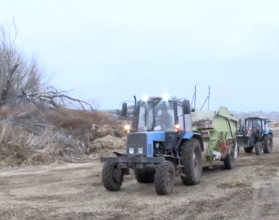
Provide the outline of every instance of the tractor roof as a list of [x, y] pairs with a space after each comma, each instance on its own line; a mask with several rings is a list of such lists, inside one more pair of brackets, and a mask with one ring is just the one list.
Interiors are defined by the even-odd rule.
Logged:
[[266, 117], [254, 116], [250, 116], [245, 119], [266, 119], [264, 120], [268, 119]]
[[151, 101], [158, 100], [173, 101], [180, 101], [181, 103], [181, 99], [177, 99], [172, 97], [156, 96], [151, 96], [147, 97], [143, 98], [145, 99], [138, 100], [141, 101]]

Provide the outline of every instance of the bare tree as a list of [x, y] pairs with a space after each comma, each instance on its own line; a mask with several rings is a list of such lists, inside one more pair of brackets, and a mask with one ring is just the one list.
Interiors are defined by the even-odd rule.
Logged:
[[[94, 109], [92, 105], [88, 102], [84, 101], [80, 99], [74, 98], [67, 94], [71, 91], [59, 91], [55, 88], [51, 86], [49, 86], [38, 92], [29, 93], [27, 92], [22, 88], [22, 94], [17, 97], [20, 97], [25, 98], [29, 101], [36, 104], [41, 106], [42, 108], [46, 108], [48, 107], [56, 109], [62, 107], [72, 107], [76, 108], [80, 107], [84, 110], [92, 110]], [[79, 106], [75, 105], [78, 104]]]
[[59, 108], [60, 107], [72, 107], [93, 110], [93, 105], [88, 102], [75, 98], [69, 95], [70, 91], [59, 91], [53, 87], [49, 86], [47, 82], [43, 83], [42, 84], [43, 72], [38, 63], [36, 56], [34, 56], [30, 59], [27, 59], [25, 55], [20, 52], [19, 46], [15, 44], [18, 34], [18, 30], [13, 17], [12, 24], [0, 25], [0, 91], [3, 91], [0, 95], [0, 106], [4, 105], [15, 106], [23, 100], [23, 99], [43, 107]]
[[0, 27], [0, 91], [2, 91], [1, 100], [1, 105], [5, 104], [6, 101], [11, 97], [15, 97], [20, 89], [23, 88], [29, 91], [34, 92], [38, 91], [41, 83], [42, 71], [39, 67], [36, 57], [34, 57], [30, 60], [27, 60], [23, 54], [20, 51], [18, 47], [15, 43], [18, 35], [18, 29], [13, 18], [12, 24], [7, 24]]

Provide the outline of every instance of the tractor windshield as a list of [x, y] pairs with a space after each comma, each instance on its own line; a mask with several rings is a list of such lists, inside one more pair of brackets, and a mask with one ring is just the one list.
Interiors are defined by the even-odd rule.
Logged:
[[261, 119], [253, 118], [249, 119], [246, 119], [245, 125], [248, 129], [251, 125], [252, 126], [258, 129], [261, 129]]
[[140, 104], [139, 116], [138, 131], [174, 131], [174, 102], [171, 101], [155, 100], [154, 101], [142, 102]]

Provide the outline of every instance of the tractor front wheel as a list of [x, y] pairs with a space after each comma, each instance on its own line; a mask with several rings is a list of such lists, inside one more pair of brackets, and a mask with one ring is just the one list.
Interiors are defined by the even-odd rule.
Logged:
[[273, 140], [272, 135], [269, 134], [265, 136], [264, 139], [264, 147], [265, 145], [264, 149], [264, 153], [270, 153], [272, 152], [273, 144]]
[[181, 163], [184, 167], [182, 169], [183, 173], [187, 176], [181, 176], [182, 181], [184, 185], [195, 185], [199, 183], [200, 183], [201, 178], [202, 174], [202, 153], [200, 144], [198, 140], [194, 138], [191, 139], [186, 141], [181, 144], [180, 148], [180, 152], [182, 157], [181, 162]]
[[263, 150], [262, 147], [262, 146], [261, 142], [257, 142], [255, 145], [255, 151], [256, 155], [261, 155]]
[[175, 168], [173, 163], [169, 161], [167, 161], [157, 166], [156, 170], [154, 184], [155, 182], [155, 188], [158, 195], [167, 195], [172, 192], [174, 186], [175, 178]]
[[110, 191], [119, 191], [122, 185], [124, 174], [121, 168], [118, 168], [118, 163], [116, 163], [106, 162], [103, 167], [102, 174], [102, 181], [105, 188]]

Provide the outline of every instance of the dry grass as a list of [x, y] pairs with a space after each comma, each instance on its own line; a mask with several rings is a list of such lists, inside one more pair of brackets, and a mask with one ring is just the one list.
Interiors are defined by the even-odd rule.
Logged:
[[113, 119], [113, 117], [107, 113], [96, 111], [85, 111], [81, 110], [63, 109], [58, 109], [60, 110], [52, 111], [47, 111], [46, 116], [54, 125], [68, 129], [73, 129], [77, 128], [82, 129], [90, 129], [92, 128], [92, 124], [99, 125], [116, 125], [115, 119]]
[[[55, 145], [52, 138], [54, 135], [50, 126], [47, 126], [45, 130], [39, 135], [35, 135], [27, 131], [22, 127], [14, 125], [10, 119], [5, 119], [0, 122], [0, 166], [13, 165], [19, 165], [24, 162], [29, 163], [34, 160], [43, 162], [47, 160], [42, 158], [48, 157], [55, 147]], [[45, 156], [38, 157], [37, 154], [45, 154]]]
[[[11, 109], [4, 107], [0, 108], [0, 155], [0, 167], [9, 164], [17, 165], [23, 162], [29, 164], [53, 161], [53, 155], [66, 155], [70, 154], [71, 159], [76, 159], [73, 157], [81, 158], [87, 153], [93, 150], [89, 147], [91, 142], [98, 138], [110, 135], [117, 137], [123, 137], [124, 134], [122, 130], [116, 126], [116, 121], [112, 116], [106, 113], [95, 111], [89, 111], [65, 109], [59, 109], [54, 111], [48, 110], [43, 111], [38, 109], [33, 104]], [[93, 124], [101, 126], [96, 130], [91, 130]]]
[[252, 186], [252, 183], [247, 181], [248, 180], [237, 179], [233, 179], [235, 180], [232, 180], [224, 182], [217, 184], [217, 187], [220, 188], [226, 189], [231, 188], [243, 188]]
[[279, 168], [277, 166], [267, 165], [267, 166], [265, 165], [261, 167], [256, 167], [254, 170], [255, 173], [259, 176], [274, 176], [278, 175], [279, 171]]

